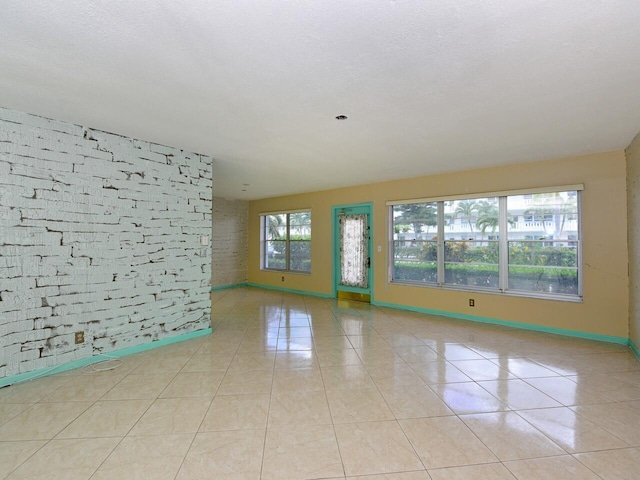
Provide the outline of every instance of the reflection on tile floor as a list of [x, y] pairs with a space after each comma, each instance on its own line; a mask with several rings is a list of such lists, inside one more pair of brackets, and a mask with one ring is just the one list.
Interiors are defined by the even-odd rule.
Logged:
[[0, 478], [127, 479], [308, 479], [431, 480], [640, 479], [640, 364], [627, 347], [472, 323], [355, 303], [247, 288], [212, 293], [213, 334], [126, 357], [118, 369], [93, 374], [71, 371], [0, 389]]

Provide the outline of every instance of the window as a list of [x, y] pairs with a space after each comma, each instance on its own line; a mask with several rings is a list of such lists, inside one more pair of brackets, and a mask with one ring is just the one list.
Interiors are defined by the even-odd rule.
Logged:
[[498, 200], [496, 197], [454, 201], [445, 208], [445, 214], [461, 219], [461, 223], [454, 234], [454, 240], [448, 240], [444, 242], [444, 283], [450, 285], [466, 285], [498, 288], [498, 241], [489, 239], [489, 233], [492, 237], [499, 232], [498, 215]]
[[529, 193], [510, 192], [500, 195], [475, 198], [389, 202], [393, 256], [390, 268], [392, 282], [419, 284], [449, 288], [479, 290], [530, 296], [566, 299], [575, 299], [581, 297], [580, 266], [581, 245], [580, 234], [580, 215], [581, 185], [570, 189], [536, 191]]
[[437, 283], [437, 202], [430, 203], [399, 205], [392, 207], [394, 222], [393, 230], [394, 268], [395, 279], [399, 280], [414, 281], [429, 283]]
[[528, 209], [534, 216], [545, 219], [538, 226], [528, 228], [537, 228], [537, 232], [523, 231], [526, 227], [514, 222], [508, 225], [508, 289], [532, 292], [578, 295], [578, 237], [578, 205], [576, 192], [553, 192], [536, 194], [525, 203], [523, 195], [515, 195], [507, 197], [507, 215], [511, 216], [523, 208]]
[[261, 215], [262, 269], [307, 273], [311, 272], [311, 211], [302, 211], [291, 213], [278, 213]]

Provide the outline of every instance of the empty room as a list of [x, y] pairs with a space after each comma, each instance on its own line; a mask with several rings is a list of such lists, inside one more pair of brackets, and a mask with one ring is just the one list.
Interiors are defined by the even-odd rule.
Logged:
[[173, 1], [21, 2], [7, 1], [0, 16], [0, 479], [511, 480], [637, 480], [640, 476], [640, 3], [634, 0], [406, 1]]

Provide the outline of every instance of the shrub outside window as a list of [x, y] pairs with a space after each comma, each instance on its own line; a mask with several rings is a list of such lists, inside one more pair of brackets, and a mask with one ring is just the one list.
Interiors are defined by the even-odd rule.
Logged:
[[311, 211], [303, 211], [302, 212], [266, 214], [261, 216], [262, 258], [262, 269], [307, 273], [311, 272]]
[[530, 296], [575, 300], [581, 298], [580, 266], [581, 262], [580, 213], [581, 185], [571, 190], [537, 190], [533, 193], [510, 192], [478, 198], [451, 198], [422, 201], [389, 202], [392, 244], [391, 281], [468, 290], [481, 290]]

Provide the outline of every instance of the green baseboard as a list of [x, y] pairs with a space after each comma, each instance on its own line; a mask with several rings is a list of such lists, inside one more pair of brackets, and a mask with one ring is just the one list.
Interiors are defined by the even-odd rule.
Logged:
[[322, 293], [302, 290], [292, 289], [256, 283], [248, 282], [247, 286], [265, 289], [270, 290], [281, 291], [281, 292], [298, 294], [317, 297], [322, 298], [335, 298], [330, 294]]
[[441, 316], [463, 320], [503, 326], [521, 329], [574, 337], [624, 345], [629, 345], [629, 339], [624, 337], [610, 336], [544, 326], [502, 320], [485, 317], [462, 314], [451, 312], [421, 308], [383, 302], [373, 302], [378, 306], [414, 312]]
[[640, 350], [630, 338], [629, 340], [629, 346], [635, 355], [639, 362], [640, 360]]
[[218, 291], [236, 288], [239, 287], [247, 286], [249, 282], [242, 282], [240, 283], [223, 285], [219, 286], [212, 286], [210, 290], [211, 291]]
[[206, 329], [175, 336], [122, 349], [110, 352], [68, 362], [57, 366], [40, 369], [33, 371], [2, 378], [0, 380], [0, 388], [33, 379], [51, 375], [107, 360], [114, 357], [118, 358], [134, 354], [179, 342], [203, 336], [212, 333], [212, 328]]

